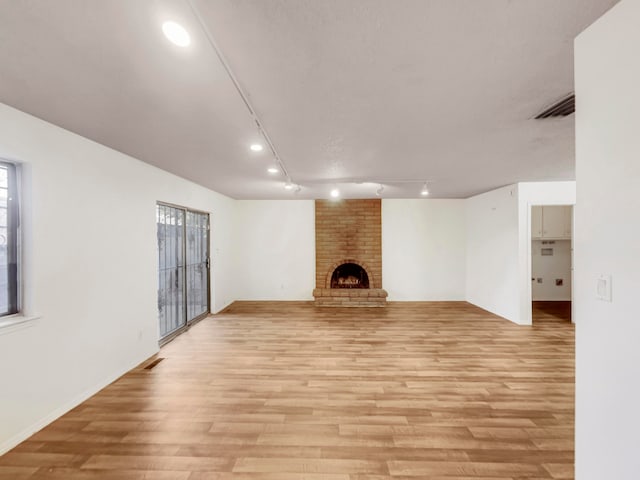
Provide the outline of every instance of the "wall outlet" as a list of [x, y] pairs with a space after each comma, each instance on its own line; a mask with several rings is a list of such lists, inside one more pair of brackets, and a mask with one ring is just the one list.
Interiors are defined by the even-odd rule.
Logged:
[[612, 280], [611, 275], [600, 275], [597, 280], [596, 297], [598, 300], [610, 302], [612, 301]]
[[555, 279], [555, 285], [558, 286], [563, 286], [563, 279]]

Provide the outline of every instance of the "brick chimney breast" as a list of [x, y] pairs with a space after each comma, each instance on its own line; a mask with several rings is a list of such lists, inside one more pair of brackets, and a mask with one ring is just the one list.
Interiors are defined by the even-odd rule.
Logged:
[[315, 200], [316, 263], [316, 288], [313, 293], [318, 306], [385, 306], [387, 293], [382, 287], [381, 218], [381, 199], [364, 199], [362, 200]]

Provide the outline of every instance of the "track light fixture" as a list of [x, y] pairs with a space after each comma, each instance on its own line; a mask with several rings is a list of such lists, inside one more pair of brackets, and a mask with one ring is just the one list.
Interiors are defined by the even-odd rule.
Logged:
[[427, 187], [427, 182], [424, 182], [421, 192], [420, 192], [422, 196], [428, 196], [429, 194], [428, 185]]
[[251, 144], [249, 147], [252, 152], [261, 152], [266, 149], [272, 153], [280, 171], [287, 179], [289, 187], [285, 186], [288, 190], [293, 189], [289, 173], [277, 149], [252, 104], [250, 97], [244, 90], [231, 69], [223, 53], [216, 42], [202, 13], [196, 6], [196, 0], [185, 0], [200, 26], [208, 43], [227, 75], [245, 106], [249, 114], [260, 134], [260, 143]]

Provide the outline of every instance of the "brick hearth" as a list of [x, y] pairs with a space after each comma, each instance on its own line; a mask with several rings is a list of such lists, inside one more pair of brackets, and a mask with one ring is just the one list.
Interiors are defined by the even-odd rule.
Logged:
[[[345, 200], [337, 201], [315, 200], [316, 242], [316, 288], [313, 293], [317, 306], [385, 306], [387, 293], [382, 287], [381, 219], [381, 203], [379, 199], [368, 199], [364, 200]], [[346, 263], [353, 263], [363, 268], [367, 274], [370, 288], [331, 288], [331, 277], [336, 267]]]

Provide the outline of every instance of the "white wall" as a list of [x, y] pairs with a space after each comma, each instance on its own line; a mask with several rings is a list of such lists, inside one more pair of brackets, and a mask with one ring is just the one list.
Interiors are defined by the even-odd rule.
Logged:
[[412, 301], [465, 300], [466, 238], [465, 231], [465, 200], [430, 200], [426, 199], [404, 200], [386, 200], [382, 200], [382, 248], [383, 286], [389, 293], [388, 301]]
[[315, 287], [315, 206], [313, 200], [284, 200], [282, 201], [237, 201], [236, 206], [235, 254], [237, 260], [236, 279], [237, 299], [242, 300], [313, 300], [312, 292]]
[[[551, 243], [543, 244], [543, 240], [533, 240], [531, 249], [532, 271], [531, 278], [537, 279], [531, 282], [532, 288], [532, 299], [535, 301], [571, 301], [571, 240], [556, 240]], [[552, 250], [553, 255], [541, 255], [542, 248], [547, 248]], [[562, 285], [556, 285], [556, 279], [562, 279]], [[543, 283], [536, 282], [539, 277]]]
[[26, 312], [41, 316], [40, 320], [0, 330], [0, 453], [23, 439], [150, 356], [158, 350], [156, 201], [161, 200], [211, 212], [212, 228], [213, 286], [214, 309], [218, 310], [236, 297], [232, 285], [225, 281], [233, 272], [232, 244], [233, 200], [167, 173], [45, 122], [0, 104], [0, 157], [24, 163], [25, 182], [24, 203]]
[[[465, 300], [465, 200], [386, 200], [382, 200], [382, 231], [383, 287], [388, 290], [391, 301]], [[313, 300], [312, 292], [315, 286], [315, 227], [314, 202], [309, 200], [264, 201], [243, 201], [236, 202], [236, 222], [235, 245], [237, 296], [239, 300]]]
[[[576, 374], [576, 480], [634, 480], [640, 477], [640, 465], [640, 320], [638, 310], [640, 286], [640, 198], [638, 184], [640, 176], [640, 65], [638, 50], [640, 43], [640, 1], [624, 0], [579, 36], [576, 42], [577, 154], [578, 202], [575, 210]], [[596, 281], [600, 274], [612, 276], [612, 302], [596, 300]]]
[[466, 230], [467, 246], [466, 291], [467, 301], [516, 323], [526, 325], [531, 325], [531, 205], [567, 205], [575, 203], [575, 182], [525, 182], [501, 188], [467, 199], [467, 226]]
[[520, 323], [519, 256], [519, 222], [518, 185], [511, 185], [467, 199], [466, 212], [466, 295], [469, 302], [514, 322]]

